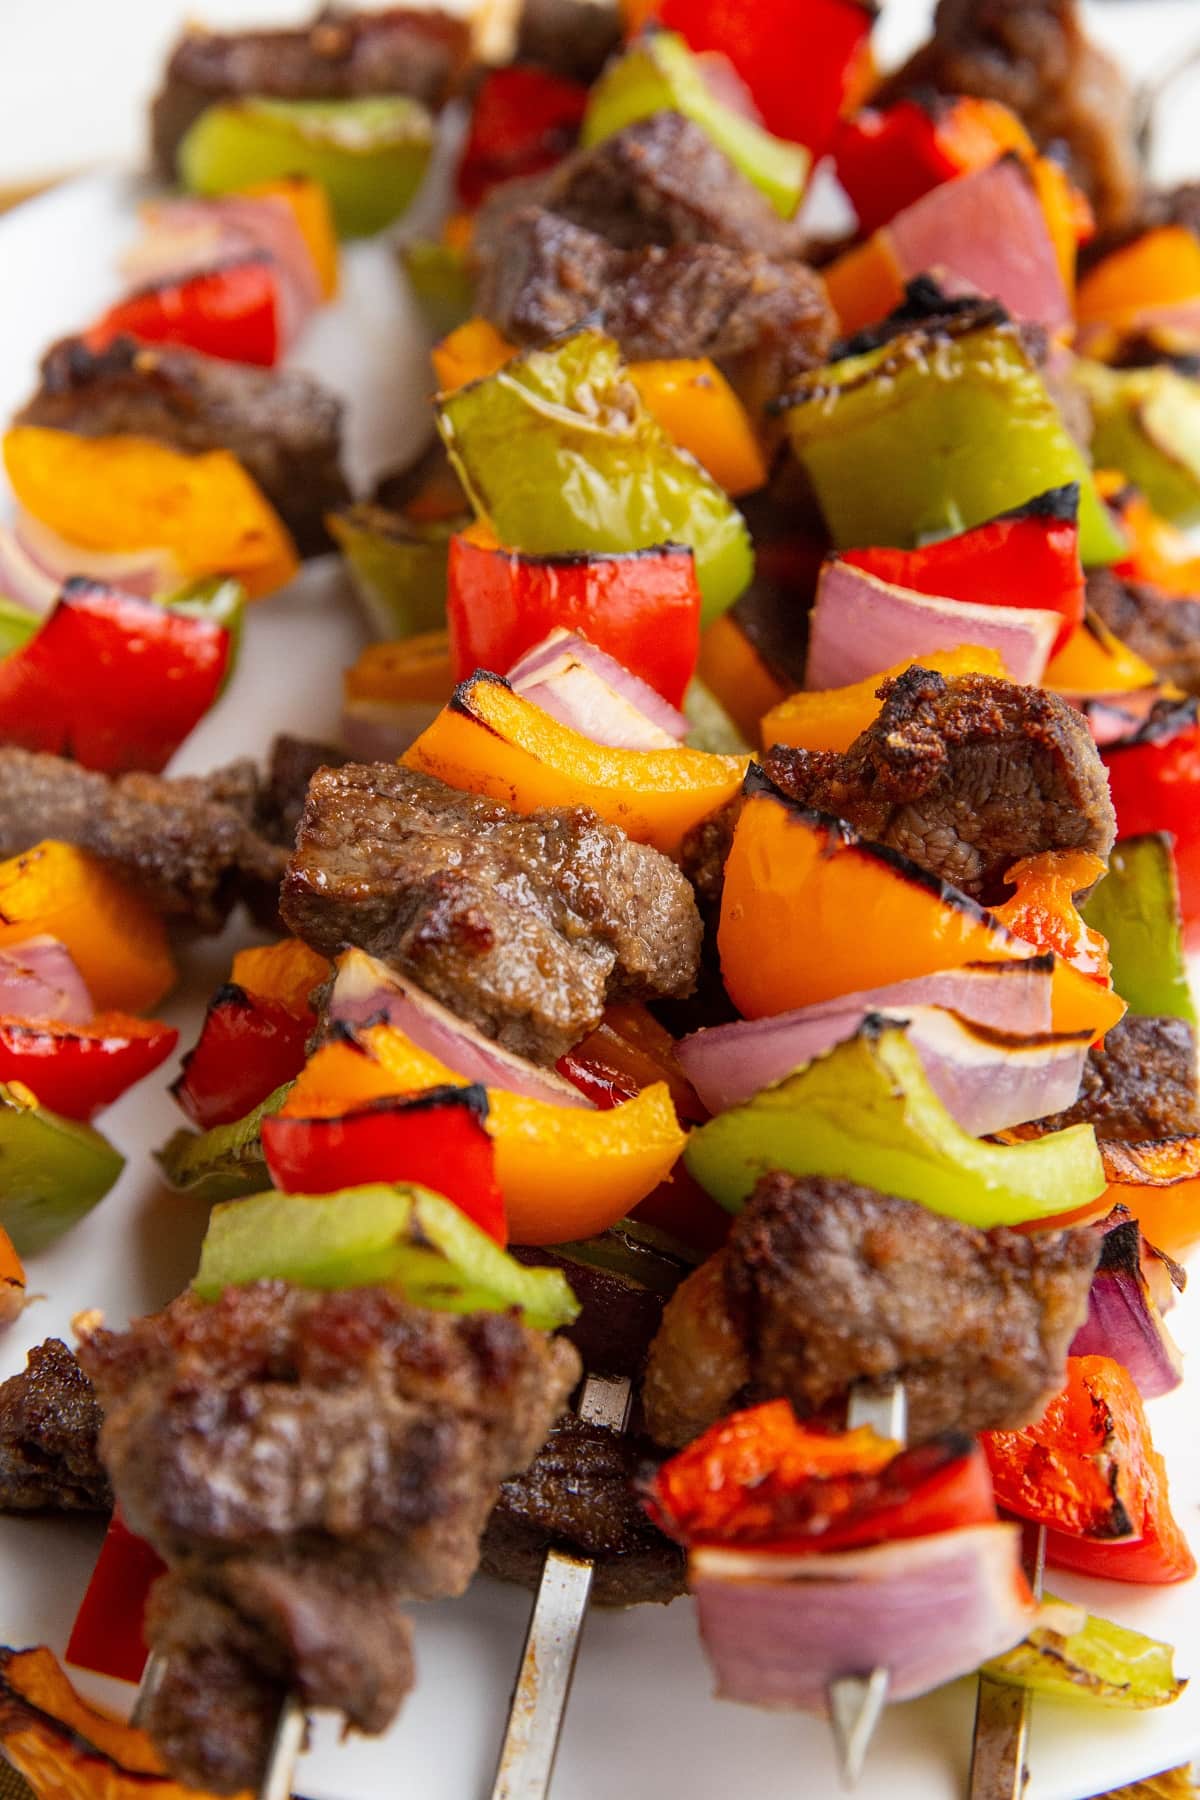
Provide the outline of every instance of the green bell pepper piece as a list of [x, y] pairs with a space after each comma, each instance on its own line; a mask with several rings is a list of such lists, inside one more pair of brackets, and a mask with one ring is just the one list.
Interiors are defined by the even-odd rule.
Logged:
[[690, 726], [685, 741], [689, 747], [716, 754], [742, 755], [751, 750], [731, 718], [709, 688], [697, 677], [693, 677], [686, 690], [682, 708]]
[[230, 636], [230, 653], [219, 691], [219, 695], [224, 693], [235, 671], [242, 644], [246, 604], [246, 590], [238, 580], [228, 577], [209, 577], [195, 580], [166, 598], [164, 604], [172, 611], [212, 621], [225, 627]]
[[435, 126], [427, 109], [409, 96], [376, 96], [337, 100], [278, 100], [254, 96], [211, 105], [194, 122], [180, 144], [178, 166], [185, 186], [205, 196], [225, 194], [258, 183], [299, 174], [314, 179], [326, 189], [339, 236], [366, 236], [380, 231], [404, 212], [422, 182], [432, 151]]
[[427, 328], [434, 341], [443, 338], [472, 316], [475, 309], [475, 280], [468, 257], [460, 250], [430, 239], [415, 239], [401, 246], [400, 258], [414, 298]]
[[979, 1228], [1019, 1225], [1083, 1206], [1104, 1191], [1105, 1176], [1093, 1128], [1084, 1124], [1018, 1145], [997, 1145], [972, 1137], [958, 1126], [929, 1086], [919, 1056], [901, 1025], [868, 1020], [858, 1035], [691, 1133], [685, 1155], [687, 1170], [728, 1210], [739, 1211], [761, 1175], [771, 1171], [839, 1177], [922, 1204], [933, 1211]]
[[589, 147], [641, 120], [665, 110], [683, 114], [698, 124], [748, 180], [760, 189], [783, 218], [792, 218], [803, 194], [811, 162], [809, 152], [800, 145], [776, 137], [714, 96], [699, 64], [681, 35], [655, 30], [638, 38], [623, 55], [610, 62], [593, 88], [581, 130], [581, 144]]
[[736, 507], [697, 462], [674, 445], [629, 384], [616, 343], [598, 332], [582, 329], [545, 350], [529, 350], [489, 376], [437, 400], [438, 426], [463, 486], [477, 512], [491, 522], [501, 542], [535, 554], [632, 551], [672, 541], [692, 547], [703, 601], [703, 623], [710, 623], [745, 590], [753, 576], [753, 552], [747, 527]]
[[[1079, 1700], [1129, 1710], [1143, 1710], [1167, 1705], [1177, 1699], [1185, 1684], [1173, 1672], [1174, 1647], [1095, 1615], [1085, 1614], [1077, 1627], [1064, 1632], [1039, 1624], [1020, 1645], [983, 1665], [982, 1672], [1002, 1683], [1024, 1688], [1053, 1700]], [[1047, 1603], [1069, 1615], [1083, 1611], [1046, 1598]]]
[[202, 1249], [200, 1266], [193, 1285], [204, 1298], [215, 1298], [225, 1287], [273, 1277], [319, 1290], [386, 1284], [400, 1288], [415, 1304], [450, 1312], [517, 1309], [526, 1323], [549, 1331], [572, 1321], [580, 1310], [561, 1271], [521, 1266], [448, 1200], [419, 1187], [378, 1184], [315, 1197], [268, 1192], [215, 1207]]
[[422, 524], [411, 523], [404, 515], [367, 502], [328, 516], [328, 526], [344, 557], [357, 595], [373, 630], [383, 639], [397, 639], [443, 627], [446, 619], [447, 566], [451, 536], [471, 523], [470, 515]]
[[24, 606], [0, 596], [0, 657], [7, 656], [21, 648], [33, 638], [44, 622], [41, 617]]
[[1181, 527], [1200, 523], [1200, 383], [1165, 365], [1144, 369], [1118, 370], [1082, 359], [1076, 365], [1075, 378], [1090, 402], [1094, 421], [1093, 456], [1096, 465], [1117, 469], [1144, 492], [1154, 510]]
[[1183, 944], [1179, 889], [1170, 835], [1156, 832], [1119, 841], [1110, 854], [1108, 870], [1082, 908], [1085, 920], [1108, 940], [1114, 989], [1127, 1003], [1131, 1014], [1150, 1017], [1171, 1016], [1197, 1024], [1197, 1016], [1188, 978]]
[[23, 1258], [46, 1249], [106, 1196], [122, 1172], [126, 1159], [98, 1132], [86, 1124], [64, 1118], [41, 1106], [23, 1083], [0, 1084], [0, 1223]]
[[269, 1179], [261, 1142], [261, 1120], [279, 1110], [292, 1084], [283, 1084], [243, 1118], [199, 1133], [180, 1128], [154, 1156], [170, 1188], [211, 1203], [258, 1193]]
[[811, 479], [836, 548], [878, 544], [912, 547], [969, 529], [1053, 487], [1080, 483], [1080, 549], [1085, 564], [1108, 564], [1124, 553], [1122, 539], [1097, 493], [1085, 456], [1070, 435], [1015, 327], [967, 317], [928, 329], [916, 328], [880, 347], [803, 374], [787, 399], [786, 419], [792, 446]]

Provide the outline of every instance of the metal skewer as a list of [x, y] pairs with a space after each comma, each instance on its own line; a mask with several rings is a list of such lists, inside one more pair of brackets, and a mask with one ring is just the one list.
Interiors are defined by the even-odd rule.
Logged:
[[[1026, 1756], [1033, 1695], [1029, 1689], [1009, 1686], [981, 1674], [979, 1682], [967, 1800], [1021, 1800], [1028, 1778]], [[1042, 1597], [1046, 1551], [1046, 1528], [1040, 1526], [1027, 1570], [1035, 1601]]]
[[[281, 1705], [270, 1750], [258, 1792], [258, 1800], [291, 1800], [296, 1762], [303, 1748], [307, 1722], [303, 1704], [290, 1692]], [[151, 1700], [165, 1673], [167, 1659], [161, 1651], [150, 1651], [129, 1722], [137, 1728], [142, 1726]]]
[[[889, 1671], [879, 1666], [865, 1675], [842, 1677], [830, 1683], [828, 1693], [829, 1714], [843, 1787], [853, 1789], [861, 1776], [867, 1753], [887, 1702], [889, 1686]], [[851, 1391], [847, 1412], [847, 1429], [870, 1427], [879, 1435], [905, 1444], [907, 1433], [907, 1405], [904, 1384], [897, 1380], [879, 1388], [856, 1387]]]
[[[551, 1549], [547, 1554], [531, 1615], [490, 1800], [547, 1800], [594, 1575], [594, 1562]], [[620, 1433], [625, 1430], [631, 1403], [631, 1384], [628, 1378], [590, 1375], [585, 1382], [578, 1409], [578, 1417]], [[264, 1792], [259, 1800], [274, 1800]]]

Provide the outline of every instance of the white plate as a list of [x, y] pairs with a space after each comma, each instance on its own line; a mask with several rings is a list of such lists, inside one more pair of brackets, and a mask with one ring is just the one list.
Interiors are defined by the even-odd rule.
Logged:
[[[817, 1722], [714, 1703], [689, 1604], [591, 1616], [555, 1784], [555, 1799], [692, 1800], [830, 1800], [838, 1788], [826, 1732]], [[528, 1609], [524, 1593], [480, 1579], [463, 1600], [416, 1609], [419, 1679], [396, 1728], [384, 1739], [341, 1744], [324, 1728], [296, 1783], [313, 1800], [471, 1800], [486, 1794]], [[29, 1269], [31, 1291], [41, 1295], [0, 1343], [0, 1378], [22, 1367], [26, 1348], [55, 1332], [69, 1338], [72, 1314], [99, 1304], [113, 1323], [163, 1304], [191, 1278], [204, 1225], [204, 1211], [160, 1187], [148, 1154], [180, 1122], [160, 1074], [107, 1113], [102, 1126], [130, 1158], [125, 1178], [99, 1209]], [[0, 222], [0, 421], [31, 389], [37, 357], [53, 336], [85, 322], [111, 296], [113, 252], [131, 230], [133, 188], [115, 178], [97, 177], [67, 187]], [[361, 637], [335, 568], [317, 565], [287, 594], [254, 609], [231, 690], [177, 759], [179, 769], [200, 770], [237, 755], [261, 752], [274, 730], [287, 727], [314, 735], [334, 731], [339, 707], [338, 672], [355, 654]], [[380, 245], [350, 251], [344, 301], [311, 332], [303, 357], [339, 384], [350, 400], [350, 463], [359, 484], [429, 428], [419, 331]], [[1191, 1758], [1200, 1747], [1200, 1679], [1174, 1708], [1130, 1718], [1040, 1704], [1036, 1709], [1028, 1800], [1075, 1800]], [[98, 1523], [0, 1518], [0, 1642], [63, 1647], [101, 1537]], [[964, 1793], [974, 1689], [965, 1681], [924, 1701], [890, 1709], [859, 1791], [863, 1800], [956, 1800]], [[1194, 1587], [1150, 1591], [1062, 1578], [1054, 1588], [1178, 1645], [1181, 1672], [1200, 1675], [1200, 1619]], [[1193, 1381], [1151, 1409], [1156, 1438], [1169, 1455], [1175, 1510], [1195, 1538], [1200, 1467]], [[237, 932], [188, 955], [185, 989], [167, 1010], [187, 1046], [195, 1037], [205, 995], [226, 975]], [[127, 1687], [82, 1679], [89, 1692], [125, 1706]], [[1200, 1342], [1200, 1325], [1184, 1304], [1178, 1335]]]

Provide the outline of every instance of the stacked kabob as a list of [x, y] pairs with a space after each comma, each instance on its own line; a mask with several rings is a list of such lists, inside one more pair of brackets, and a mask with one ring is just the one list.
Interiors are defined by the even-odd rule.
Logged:
[[[1179, 529], [1200, 515], [1194, 433], [1200, 290], [1194, 195], [1142, 193], [1122, 86], [1064, 4], [942, 4], [930, 45], [879, 85], [858, 0], [809, 0], [733, 29], [722, 6], [666, 0], [654, 21], [531, 6], [512, 65], [468, 72], [462, 31], [403, 12], [323, 17], [306, 31], [184, 38], [154, 114], [159, 160], [195, 192], [151, 209], [133, 295], [80, 337], [54, 347], [4, 446], [20, 517], [0, 547], [16, 623], [0, 676], [3, 1124], [21, 1173], [0, 1201], [7, 1310], [20, 1316], [22, 1265], [108, 1192], [120, 1159], [83, 1121], [174, 1044], [138, 1019], [174, 980], [168, 931], [216, 932], [243, 903], [277, 941], [239, 952], [172, 1089], [189, 1122], [159, 1153], [169, 1184], [215, 1203], [192, 1289], [124, 1332], [81, 1319], [78, 1356], [51, 1339], [0, 1392], [0, 1500], [10, 1510], [117, 1508], [68, 1659], [145, 1684], [134, 1732], [82, 1707], [45, 1651], [3, 1653], [0, 1731], [6, 1754], [44, 1794], [285, 1792], [305, 1710], [331, 1709], [362, 1733], [386, 1729], [413, 1680], [406, 1601], [460, 1593], [477, 1568], [530, 1585], [573, 1566], [575, 1599], [627, 1606], [692, 1591], [721, 1694], [747, 1704], [832, 1713], [857, 1752], [876, 1706], [984, 1668], [992, 1682], [1135, 1707], [1176, 1696], [1169, 1648], [1029, 1590], [1020, 1525], [1043, 1530], [1047, 1566], [1155, 1583], [1193, 1573], [1142, 1406], [1180, 1381], [1164, 1319], [1200, 1230], [1200, 1104], [1182, 940], [1200, 928], [1197, 569]], [[332, 284], [332, 230], [373, 231], [406, 205], [433, 137], [428, 110], [456, 88], [472, 108], [454, 214], [439, 240], [405, 245], [407, 276], [438, 323], [438, 448], [352, 506], [337, 467], [337, 405], [276, 359]], [[202, 779], [161, 773], [229, 671], [236, 593], [272, 589], [333, 536], [383, 641], [347, 673], [344, 746], [289, 741]], [[519, 1692], [496, 1793], [544, 1793], [574, 1648], [556, 1682]], [[210, 690], [145, 731], [145, 683], [94, 680], [152, 641], [172, 694], [203, 625]], [[812, 162], [828, 156], [859, 218], [853, 238], [816, 245], [794, 220]], [[906, 1429], [857, 1424], [878, 1399], [904, 1396]]]

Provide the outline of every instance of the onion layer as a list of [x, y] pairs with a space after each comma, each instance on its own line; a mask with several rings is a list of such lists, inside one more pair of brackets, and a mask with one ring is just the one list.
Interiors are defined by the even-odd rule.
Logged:
[[96, 1010], [82, 975], [66, 947], [52, 936], [37, 935], [0, 951], [0, 1015], [23, 1022], [36, 1023], [52, 1021], [66, 1025], [88, 1024]]
[[1088, 1228], [1102, 1236], [1101, 1254], [1090, 1292], [1088, 1316], [1071, 1344], [1072, 1357], [1098, 1355], [1112, 1357], [1127, 1369], [1143, 1398], [1155, 1398], [1172, 1391], [1182, 1382], [1182, 1356], [1165, 1325], [1142, 1266], [1143, 1243], [1139, 1223], [1125, 1207], [1118, 1205], [1107, 1217]]
[[683, 741], [689, 728], [687, 718], [618, 661], [577, 634], [558, 627], [529, 651], [506, 673], [511, 687], [557, 720], [597, 742], [615, 748], [646, 750], [673, 748]]

